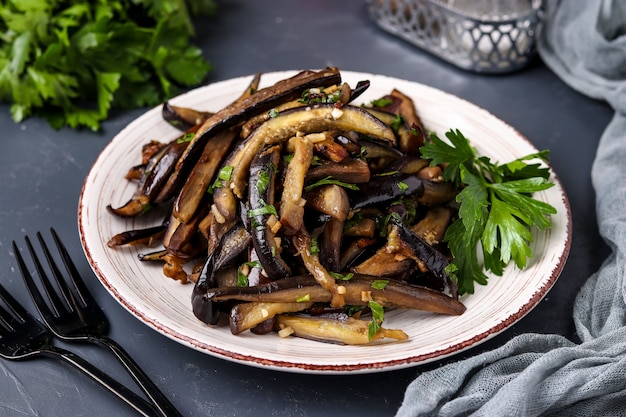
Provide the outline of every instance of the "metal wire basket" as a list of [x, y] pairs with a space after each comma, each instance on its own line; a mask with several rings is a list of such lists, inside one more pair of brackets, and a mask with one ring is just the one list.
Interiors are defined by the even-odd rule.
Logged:
[[394, 0], [368, 0], [369, 13], [373, 19], [382, 29], [408, 41], [461, 68], [482, 73], [504, 73], [518, 70], [526, 66], [536, 53], [536, 37], [541, 25], [543, 10], [542, 0], [518, 0], [512, 1], [492, 0]]

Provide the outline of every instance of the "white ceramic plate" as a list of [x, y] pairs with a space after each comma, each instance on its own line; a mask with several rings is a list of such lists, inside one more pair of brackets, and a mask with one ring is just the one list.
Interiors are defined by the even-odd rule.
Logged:
[[[551, 177], [557, 185], [535, 197], [553, 205], [559, 213], [552, 217], [553, 228], [546, 233], [539, 233], [533, 245], [534, 257], [523, 272], [510, 266], [502, 277], [491, 277], [488, 286], [478, 286], [475, 293], [461, 299], [468, 308], [463, 315], [456, 317], [411, 311], [394, 311], [386, 314], [385, 327], [403, 329], [410, 337], [408, 341], [371, 346], [345, 346], [325, 344], [293, 337], [282, 339], [275, 334], [260, 336], [248, 332], [234, 337], [227, 328], [212, 328], [197, 320], [191, 311], [190, 300], [192, 285], [183, 285], [162, 275], [160, 266], [139, 262], [136, 255], [144, 248], [109, 249], [105, 243], [116, 233], [159, 223], [162, 218], [150, 216], [126, 220], [113, 217], [106, 209], [106, 205], [120, 206], [131, 196], [137, 185], [123, 179], [126, 170], [139, 161], [141, 145], [152, 139], [168, 141], [181, 134], [161, 119], [160, 107], [149, 111], [131, 123], [117, 135], [99, 156], [85, 181], [79, 205], [79, 228], [85, 253], [98, 278], [115, 299], [140, 320], [157, 331], [182, 344], [217, 357], [249, 365], [286, 371], [327, 373], [372, 372], [402, 368], [439, 359], [462, 351], [487, 340], [522, 318], [545, 296], [562, 271], [571, 244], [571, 217], [567, 198], [557, 178]], [[360, 102], [368, 102], [397, 88], [415, 99], [424, 124], [441, 135], [450, 128], [459, 128], [480, 152], [502, 163], [536, 151], [532, 144], [513, 128], [479, 107], [442, 91], [412, 82], [373, 74], [342, 72], [343, 79], [353, 86], [360, 80], [371, 80], [371, 88], [360, 98]], [[171, 100], [173, 104], [205, 110], [217, 111], [238, 96], [250, 82], [250, 76], [204, 86]], [[292, 75], [291, 71], [262, 75], [263, 86]]]

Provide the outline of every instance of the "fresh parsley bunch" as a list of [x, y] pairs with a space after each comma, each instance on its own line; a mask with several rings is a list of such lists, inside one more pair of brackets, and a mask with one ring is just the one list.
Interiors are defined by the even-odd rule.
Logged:
[[11, 111], [14, 121], [19, 122], [32, 115], [43, 117], [55, 128], [84, 126], [97, 130], [112, 108], [125, 109], [155, 105], [177, 93], [181, 88], [196, 85], [202, 81], [211, 67], [201, 54], [200, 50], [188, 43], [194, 32], [191, 16], [197, 14], [211, 15], [216, 8], [212, 0], [0, 0], [0, 100], [12, 103]]
[[[452, 181], [463, 188], [456, 198], [459, 205], [458, 219], [449, 226], [444, 237], [454, 257], [451, 273], [457, 277], [459, 294], [474, 293], [474, 281], [484, 286], [487, 282], [486, 269], [500, 276], [511, 260], [521, 269], [525, 268], [528, 258], [533, 255], [529, 244], [533, 241], [532, 228], [544, 230], [551, 226], [549, 215], [557, 213], [552, 205], [532, 198], [533, 193], [548, 189], [555, 184], [549, 181], [550, 171], [542, 162], [547, 160], [549, 151], [541, 151], [504, 164], [493, 163], [488, 157], [478, 156], [475, 150], [459, 130], [451, 130], [446, 133], [449, 143], [445, 142], [435, 134], [431, 134], [431, 140], [421, 148], [422, 156], [432, 160], [432, 165], [444, 164], [443, 176], [445, 180]], [[482, 248], [483, 263], [479, 259], [479, 253]]]

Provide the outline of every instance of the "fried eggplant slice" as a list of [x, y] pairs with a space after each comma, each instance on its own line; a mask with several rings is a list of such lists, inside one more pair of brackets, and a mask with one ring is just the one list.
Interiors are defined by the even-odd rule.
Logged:
[[229, 129], [220, 132], [213, 137], [207, 144], [199, 160], [192, 170], [190, 175], [180, 191], [175, 201], [172, 214], [174, 216], [183, 222], [188, 222], [196, 213], [202, 202], [206, 197], [209, 188], [221, 163], [231, 148], [237, 136], [237, 131], [233, 129]]
[[402, 341], [408, 339], [408, 335], [403, 330], [389, 329], [380, 327], [372, 337], [369, 336], [369, 322], [357, 319], [347, 316], [343, 316], [339, 318], [331, 318], [311, 316], [293, 315], [282, 314], [277, 316], [277, 323], [280, 329], [279, 334], [286, 336], [292, 334], [295, 336], [330, 343], [349, 345], [365, 345], [381, 339], [388, 338]]
[[346, 304], [344, 298], [345, 288], [337, 284], [335, 280], [321, 263], [317, 253], [312, 252], [312, 241], [311, 237], [306, 230], [302, 229], [299, 233], [293, 236], [292, 241], [294, 246], [297, 250], [306, 268], [313, 276], [320, 286], [330, 292], [331, 296], [330, 303], [332, 307], [342, 307]]
[[167, 228], [167, 224], [161, 224], [161, 225], [140, 229], [129, 230], [115, 235], [107, 242], [107, 246], [111, 248], [126, 245], [144, 245], [149, 247], [153, 246], [155, 242], [161, 242]]
[[167, 101], [163, 103], [161, 113], [164, 120], [174, 127], [180, 130], [185, 131], [194, 126], [202, 124], [207, 119], [213, 115], [213, 113], [180, 106], [176, 106]]
[[304, 206], [306, 202], [302, 197], [305, 178], [313, 157], [313, 152], [314, 144], [304, 137], [295, 137], [289, 142], [293, 144], [294, 150], [293, 157], [287, 167], [280, 204], [280, 221], [283, 227], [284, 233], [289, 236], [294, 234], [302, 228], [304, 217]]
[[392, 173], [394, 174], [374, 177], [368, 183], [360, 185], [358, 191], [352, 191], [349, 193], [352, 209], [356, 209], [397, 199], [404, 196], [415, 195], [422, 195], [424, 191], [423, 181], [413, 175], [409, 175], [402, 173]]
[[219, 303], [208, 298], [207, 294], [217, 286], [217, 273], [221, 268], [249, 247], [251, 240], [250, 235], [242, 223], [238, 223], [224, 235], [214, 251], [209, 254], [194, 285], [191, 298], [192, 304], [192, 311], [197, 318], [205, 323], [214, 325], [218, 322], [222, 309]]
[[[466, 310], [465, 306], [458, 300], [444, 293], [426, 287], [410, 284], [406, 282], [392, 279], [386, 279], [382, 281], [380, 277], [358, 274], [354, 274], [350, 279], [340, 282], [345, 291], [344, 298], [346, 305], [367, 305], [369, 301], [374, 301], [387, 308], [402, 308], [451, 315], [460, 315]], [[247, 287], [232, 287], [210, 288], [204, 293], [205, 299], [217, 302], [229, 301], [282, 302], [287, 303], [305, 300], [317, 303], [328, 303], [331, 299], [331, 293], [320, 286], [312, 275], [299, 275], [268, 283]], [[383, 287], [376, 284], [380, 282], [385, 282]]]
[[308, 302], [275, 303], [271, 302], [249, 302], [235, 305], [231, 310], [229, 319], [231, 333], [236, 335], [280, 314], [299, 312], [311, 307], [313, 303]]
[[[179, 160], [172, 176], [172, 183], [178, 183], [187, 176], [199, 158], [208, 140], [219, 131], [230, 128], [244, 121], [252, 116], [269, 110], [283, 102], [298, 98], [304, 90], [313, 87], [323, 87], [340, 83], [342, 78], [337, 68], [328, 68], [317, 72], [304, 71], [290, 78], [282, 80], [269, 87], [256, 90], [253, 94], [244, 96], [217, 112], [203, 123], [189, 145], [186, 151]], [[245, 169], [249, 168], [249, 162]]]
[[[378, 138], [394, 143], [395, 137], [390, 127], [360, 108], [348, 105], [339, 109], [332, 105], [320, 105], [312, 107], [296, 108], [284, 112], [270, 119], [259, 127], [239, 145], [237, 149], [227, 158], [225, 165], [234, 167], [229, 181], [225, 182], [224, 187], [217, 190], [215, 202], [219, 210], [225, 218], [233, 216], [236, 203], [234, 196], [224, 197], [223, 201], [217, 197], [217, 193], [233, 194], [238, 198], [243, 198], [246, 185], [247, 174], [251, 161], [263, 147], [284, 142], [294, 136], [330, 130], [352, 130], [369, 134]], [[228, 206], [222, 206], [223, 202]]]
[[290, 275], [291, 270], [280, 255], [280, 246], [277, 242], [277, 238], [272, 228], [272, 224], [278, 221], [274, 201], [276, 172], [280, 157], [281, 146], [275, 145], [265, 150], [254, 158], [250, 166], [250, 185], [248, 189], [249, 193], [249, 210], [247, 214], [251, 224], [250, 231], [255, 250], [261, 264], [268, 277], [273, 280], [284, 278]]
[[188, 131], [161, 148], [149, 158], [144, 169], [136, 190], [127, 203], [120, 207], [114, 209], [110, 204], [106, 208], [112, 213], [121, 217], [134, 217], [144, 213], [150, 209], [153, 203], [157, 204], [165, 201], [159, 197], [169, 177], [175, 168], [176, 162], [185, 149], [188, 145], [187, 138], [194, 132]]

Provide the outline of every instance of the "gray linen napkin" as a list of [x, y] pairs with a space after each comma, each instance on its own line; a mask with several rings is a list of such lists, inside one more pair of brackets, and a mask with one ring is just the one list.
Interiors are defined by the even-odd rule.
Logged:
[[549, 0], [546, 5], [546, 21], [539, 43], [539, 52], [545, 63], [572, 88], [593, 98], [606, 100], [616, 112], [602, 136], [592, 170], [592, 179], [595, 190], [599, 231], [612, 251], [597, 273], [590, 277], [576, 298], [573, 317], [581, 343], [577, 344], [559, 335], [524, 334], [516, 337], [500, 348], [419, 375], [407, 388], [403, 403], [397, 413], [397, 417], [418, 416], [539, 416], [626, 416], [626, 209], [626, 70], [626, 0]]

